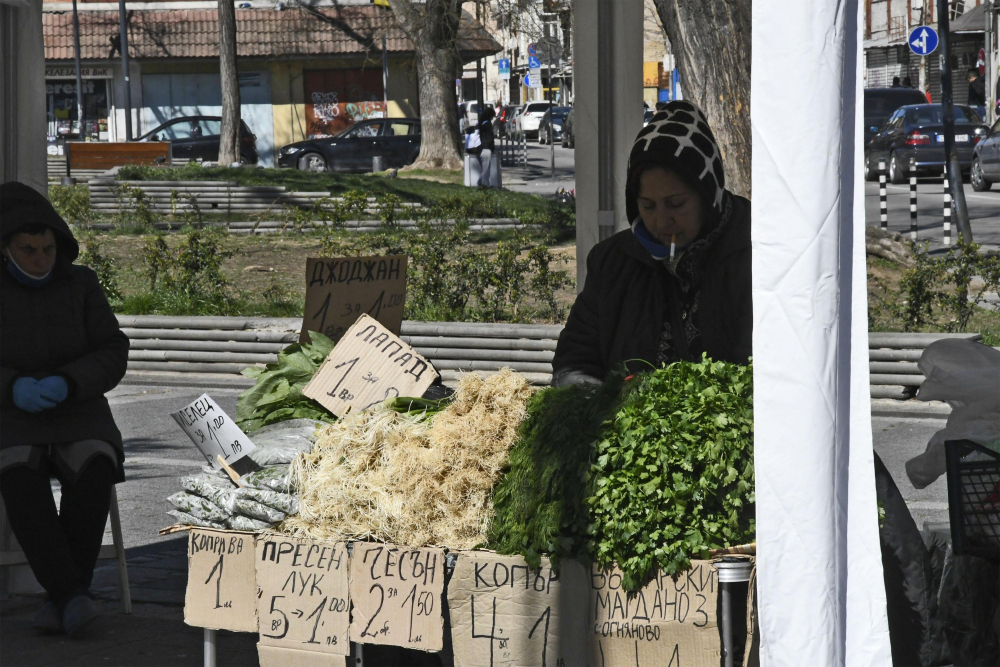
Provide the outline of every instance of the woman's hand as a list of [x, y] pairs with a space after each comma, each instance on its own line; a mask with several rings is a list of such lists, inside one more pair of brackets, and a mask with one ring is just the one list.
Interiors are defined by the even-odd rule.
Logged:
[[13, 401], [16, 406], [25, 411], [34, 414], [53, 408], [65, 400], [68, 395], [68, 384], [64, 377], [56, 375], [39, 380], [29, 377], [22, 377], [15, 380], [12, 390]]

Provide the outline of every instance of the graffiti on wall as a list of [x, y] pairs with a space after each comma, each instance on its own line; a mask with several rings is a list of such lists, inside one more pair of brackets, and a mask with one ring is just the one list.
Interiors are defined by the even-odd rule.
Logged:
[[385, 117], [381, 73], [375, 70], [349, 69], [308, 71], [304, 73], [306, 97], [306, 116], [308, 128], [307, 134], [309, 139], [333, 136], [362, 120]]

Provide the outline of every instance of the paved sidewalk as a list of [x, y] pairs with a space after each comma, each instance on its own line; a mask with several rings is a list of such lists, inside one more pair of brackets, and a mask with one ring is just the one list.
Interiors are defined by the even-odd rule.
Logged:
[[[187, 537], [184, 533], [176, 539], [127, 550], [127, 555], [133, 610], [131, 616], [123, 613], [118, 593], [117, 574], [114, 561], [101, 561], [95, 573], [92, 589], [104, 614], [82, 639], [70, 639], [62, 635], [48, 636], [39, 634], [31, 628], [31, 619], [43, 600], [41, 596], [16, 596], [0, 603], [1, 662], [6, 667], [35, 666], [88, 667], [95, 665], [121, 667], [153, 667], [198, 666], [203, 664], [203, 629], [184, 625], [183, 608], [187, 574], [186, 549]], [[257, 665], [256, 634], [220, 632], [217, 646], [219, 667]]]

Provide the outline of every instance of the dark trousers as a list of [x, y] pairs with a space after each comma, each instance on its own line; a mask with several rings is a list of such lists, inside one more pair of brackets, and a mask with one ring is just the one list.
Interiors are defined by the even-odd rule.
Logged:
[[19, 465], [6, 471], [0, 477], [0, 486], [9, 522], [35, 576], [53, 601], [60, 605], [89, 589], [100, 550], [110, 506], [110, 495], [116, 471], [111, 461], [103, 456], [96, 456], [87, 463], [74, 482], [69, 483], [53, 472], [62, 483], [61, 510], [57, 512], [50, 482], [50, 471], [43, 465], [39, 471]]

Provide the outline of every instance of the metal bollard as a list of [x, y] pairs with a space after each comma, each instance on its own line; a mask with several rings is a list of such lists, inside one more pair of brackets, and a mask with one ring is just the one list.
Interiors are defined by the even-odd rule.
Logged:
[[952, 241], [951, 221], [952, 209], [952, 205], [949, 180], [949, 175], [946, 167], [944, 173], [943, 191], [944, 197], [943, 226], [943, 244], [947, 246], [951, 245]]
[[204, 667], [216, 667], [216, 650], [217, 630], [206, 628], [204, 630]]
[[745, 610], [733, 610], [733, 598], [734, 590], [738, 585], [749, 581], [753, 566], [751, 562], [745, 559], [729, 557], [724, 557], [721, 562], [715, 563], [718, 573], [721, 603], [722, 649], [723, 667], [735, 667], [733, 629], [734, 621], [738, 618], [745, 618]]
[[886, 170], [885, 159], [880, 157], [878, 166], [879, 172], [879, 185], [880, 207], [880, 229], [887, 230], [888, 225], [887, 202]]
[[915, 159], [911, 157], [910, 162], [910, 230], [911, 240], [916, 241], [918, 237], [918, 224], [917, 201], [917, 183]]
[[373, 173], [378, 173], [384, 171], [384, 159], [382, 155], [377, 155], [372, 157], [372, 169]]

